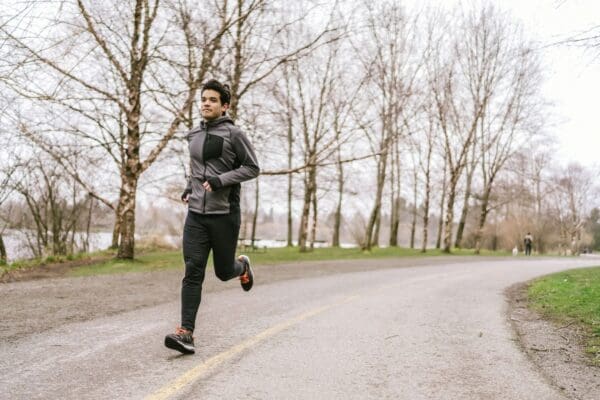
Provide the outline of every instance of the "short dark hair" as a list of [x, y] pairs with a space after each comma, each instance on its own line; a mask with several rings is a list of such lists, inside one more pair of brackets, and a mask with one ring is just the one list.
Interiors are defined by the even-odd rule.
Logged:
[[220, 99], [222, 104], [230, 104], [231, 96], [230, 88], [227, 84], [223, 84], [215, 79], [211, 79], [204, 83], [201, 89], [201, 93], [208, 89], [216, 91], [220, 94]]

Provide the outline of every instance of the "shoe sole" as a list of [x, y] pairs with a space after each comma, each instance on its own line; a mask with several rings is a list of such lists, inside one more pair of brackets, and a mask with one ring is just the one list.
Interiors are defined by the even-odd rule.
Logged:
[[165, 339], [164, 343], [166, 347], [180, 352], [184, 354], [192, 354], [196, 353], [194, 348], [187, 347], [182, 343], [168, 336]]

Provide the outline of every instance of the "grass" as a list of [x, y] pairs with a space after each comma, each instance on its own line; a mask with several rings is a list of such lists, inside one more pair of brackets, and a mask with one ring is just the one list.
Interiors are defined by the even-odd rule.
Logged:
[[590, 354], [594, 365], [600, 366], [600, 267], [595, 267], [562, 272], [544, 277], [534, 281], [528, 290], [531, 307], [543, 315], [563, 324], [575, 323], [583, 327], [587, 335], [586, 352]]
[[92, 263], [109, 258], [114, 256], [114, 252], [107, 250], [90, 253], [77, 253], [64, 256], [50, 256], [43, 258], [38, 258], [23, 260], [18, 260], [8, 263], [0, 263], [0, 277], [5, 273], [13, 271], [33, 269], [47, 266], [65, 264], [71, 264]]
[[[348, 259], [400, 257], [419, 257], [448, 255], [439, 250], [428, 250], [425, 254], [416, 249], [394, 248], [375, 248], [368, 252], [355, 248], [317, 248], [310, 252], [300, 253], [298, 248], [268, 248], [249, 252], [254, 265], [269, 265], [296, 262], [309, 261], [343, 260]], [[82, 276], [117, 273], [152, 271], [177, 268], [182, 268], [183, 264], [181, 250], [167, 251], [162, 250], [158, 251], [141, 251], [133, 261], [111, 259], [96, 263], [74, 268], [69, 275], [76, 276]], [[451, 255], [457, 256], [466, 255], [474, 255], [474, 251], [466, 249], [454, 250]], [[499, 252], [483, 251], [481, 255], [497, 255], [502, 256], [509, 254], [506, 252]], [[208, 264], [213, 265], [210, 257]]]

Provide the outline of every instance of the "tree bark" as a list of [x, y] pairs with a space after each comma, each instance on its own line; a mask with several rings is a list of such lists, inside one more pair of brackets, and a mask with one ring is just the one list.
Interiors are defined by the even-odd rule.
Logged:
[[412, 250], [415, 246], [415, 241], [416, 227], [418, 210], [417, 203], [417, 196], [418, 184], [416, 166], [413, 175], [413, 199], [412, 216], [410, 236], [410, 243], [409, 245]]
[[451, 176], [448, 189], [448, 197], [446, 207], [446, 215], [444, 223], [444, 244], [443, 253], [450, 253], [452, 244], [452, 230], [454, 214], [454, 208], [456, 197], [456, 191], [457, 183], [459, 178], [457, 170], [455, 173], [451, 172]]
[[364, 250], [371, 250], [371, 248], [375, 243], [376, 230], [375, 230], [377, 221], [379, 217], [382, 201], [382, 197], [385, 181], [389, 138], [385, 138], [381, 145], [381, 155], [379, 156], [377, 172], [377, 183], [376, 194], [373, 207], [366, 227]]
[[313, 193], [316, 189], [316, 170], [314, 167], [310, 167], [307, 172], [307, 175], [305, 179], [305, 189], [304, 198], [298, 237], [298, 244], [301, 252], [307, 252], [309, 219]]
[[400, 208], [401, 200], [400, 196], [401, 180], [401, 168], [399, 146], [399, 141], [397, 138], [394, 142], [394, 151], [392, 154], [392, 165], [390, 177], [391, 183], [391, 191], [390, 200], [391, 210], [390, 214], [391, 218], [390, 223], [390, 230], [389, 247], [398, 247], [398, 238], [400, 219]]
[[444, 224], [443, 224], [445, 212], [445, 204], [447, 189], [447, 184], [446, 180], [447, 172], [447, 168], [446, 161], [444, 161], [444, 169], [442, 185], [442, 191], [440, 200], [440, 204], [439, 208], [440, 212], [438, 223], [438, 227], [436, 243], [436, 249], [441, 249], [441, 244]]
[[0, 235], [0, 264], [6, 264], [7, 262], [7, 253], [5, 245], [3, 238], [3, 234], [1, 232]]
[[340, 234], [342, 215], [342, 204], [344, 188], [344, 172], [343, 165], [341, 162], [340, 148], [339, 150], [339, 146], [337, 152], [338, 157], [337, 162], [337, 170], [338, 196], [337, 203], [334, 215], [334, 221], [332, 243], [332, 247], [340, 247]]
[[481, 246], [482, 246], [483, 230], [487, 219], [488, 211], [488, 207], [490, 196], [491, 188], [487, 186], [484, 190], [484, 193], [481, 200], [480, 213], [479, 217], [478, 226], [475, 239], [475, 254], [480, 254]]
[[312, 202], [312, 217], [313, 215], [312, 221], [310, 245], [311, 252], [314, 248], [314, 246], [316, 239], [316, 235], [318, 220], [317, 196], [317, 195], [316, 191], [317, 190], [313, 191]]
[[[475, 154], [476, 149], [476, 145], [473, 145], [472, 147], [471, 160], [466, 160], [467, 170], [467, 176], [464, 199], [461, 214], [457, 228], [455, 243], [455, 248], [461, 248], [462, 241], [467, 218], [469, 209], [469, 201], [471, 197], [473, 175], [476, 168], [476, 162], [477, 162]], [[480, 120], [483, 121], [483, 118]]]

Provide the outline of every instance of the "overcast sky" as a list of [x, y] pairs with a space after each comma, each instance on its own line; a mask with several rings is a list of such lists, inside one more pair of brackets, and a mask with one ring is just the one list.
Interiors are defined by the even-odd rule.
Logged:
[[[560, 122], [558, 126], [550, 128], [559, 140], [558, 156], [563, 161], [575, 160], [590, 166], [600, 164], [600, 47], [594, 52], [573, 47], [556, 45], [543, 48], [544, 61], [547, 65], [547, 79], [543, 91], [555, 105], [554, 109]], [[509, 10], [522, 21], [527, 31], [546, 45], [559, 42], [567, 37], [584, 32], [600, 24], [600, 0], [503, 0], [497, 2], [501, 8]]]

